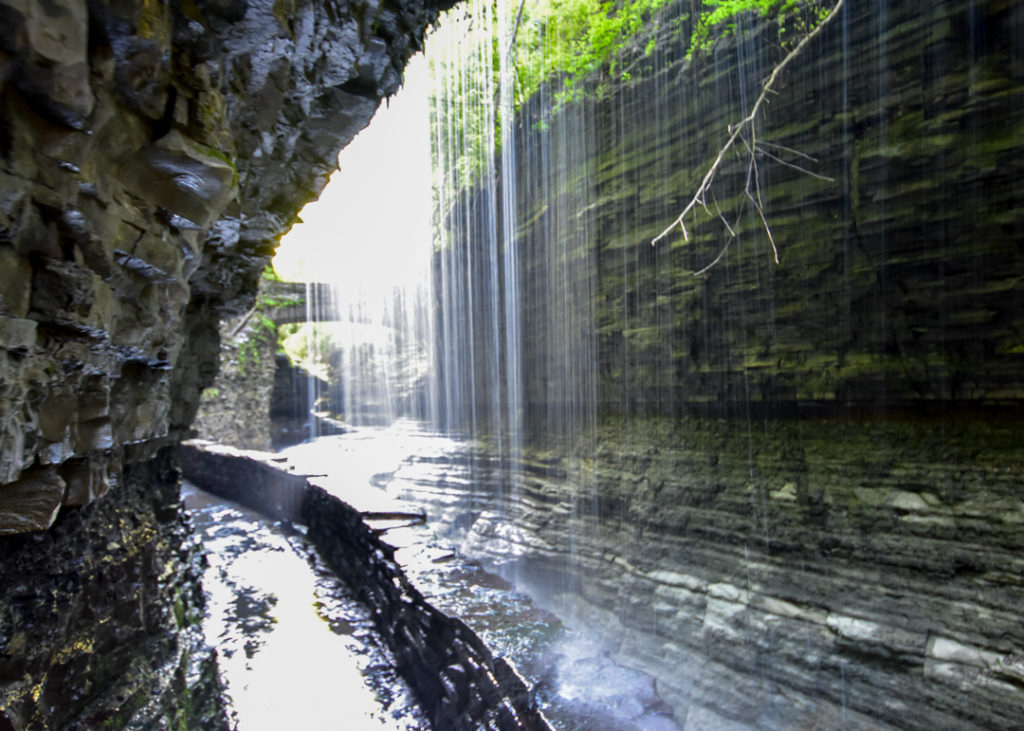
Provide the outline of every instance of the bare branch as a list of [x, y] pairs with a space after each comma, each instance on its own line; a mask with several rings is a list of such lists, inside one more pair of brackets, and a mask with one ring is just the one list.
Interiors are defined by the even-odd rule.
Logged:
[[773, 257], [775, 264], [778, 264], [780, 260], [778, 251], [768, 222], [762, 207], [759, 204], [756, 208], [762, 220], [763, 225], [772, 247], [773, 253]]
[[717, 211], [717, 215], [721, 220], [725, 226], [731, 236], [735, 238], [736, 235], [735, 232], [726, 219], [713, 193], [712, 192], [712, 197]]
[[701, 276], [705, 274], [718, 263], [723, 257], [734, 239], [730, 238], [713, 261], [701, 269], [693, 273], [694, 276]]
[[510, 38], [508, 49], [509, 56], [514, 56], [513, 52], [515, 47], [517, 34], [521, 23], [525, 0], [521, 0], [519, 6], [516, 16], [515, 23]]
[[761, 141], [758, 146], [762, 148], [767, 147], [774, 148], [797, 156], [817, 164], [820, 161], [816, 158], [799, 150], [775, 143]]
[[825, 181], [830, 183], [835, 182], [834, 178], [815, 173], [803, 167], [787, 161], [771, 153], [759, 146], [758, 151], [767, 157], [787, 167], [791, 168], [811, 177]]
[[[677, 224], [682, 228], [684, 239], [688, 241], [689, 235], [683, 222], [686, 216], [699, 204], [707, 210], [706, 196], [712, 182], [726, 155], [740, 139], [752, 157], [748, 173], [746, 195], [754, 204], [763, 222], [774, 252], [775, 262], [779, 261], [778, 252], [763, 209], [763, 203], [758, 178], [754, 152], [757, 148], [755, 122], [762, 107], [770, 95], [778, 92], [774, 88], [781, 75], [788, 67], [839, 13], [846, 0], [837, 0], [832, 9], [811, 32], [804, 36], [801, 40], [774, 68], [749, 112], [744, 118], [728, 127], [729, 136], [706, 171], [696, 191], [676, 219], [650, 242], [652, 246], [668, 236]], [[702, 275], [720, 261], [729, 247], [728, 242], [719, 253], [715, 260], [694, 274]], [[749, 128], [751, 133], [749, 143], [743, 132]], [[752, 180], [757, 194], [756, 200], [750, 189]]]

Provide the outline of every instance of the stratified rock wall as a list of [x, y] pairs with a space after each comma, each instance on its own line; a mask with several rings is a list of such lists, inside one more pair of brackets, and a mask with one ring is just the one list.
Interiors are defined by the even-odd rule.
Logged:
[[[187, 432], [202, 392], [216, 372], [220, 316], [248, 310], [268, 256], [302, 205], [320, 192], [341, 148], [368, 122], [381, 98], [397, 89], [407, 57], [419, 48], [425, 28], [444, 3], [314, 0], [199, 0], [128, 2], [100, 0], [0, 0], [0, 497], [0, 535], [39, 531], [58, 523], [62, 539], [102, 564], [105, 543], [113, 559], [123, 544], [114, 516], [121, 514], [142, 535], [158, 534], [163, 520], [113, 494], [102, 507], [82, 509], [128, 481], [155, 453]], [[61, 612], [49, 617], [36, 613], [24, 621], [57, 623], [44, 627], [4, 625], [0, 651], [5, 671], [0, 708], [31, 695], [64, 646]], [[21, 576], [17, 596], [3, 591], [0, 613], [8, 618], [27, 597], [60, 603], [70, 594], [35, 573], [38, 544], [52, 538], [5, 541], [0, 566], [5, 583]], [[63, 707], [58, 698], [97, 697], [111, 677], [85, 664], [59, 693], [46, 686], [48, 703], [17, 707], [15, 727], [67, 726], [86, 700]], [[170, 538], [148, 552], [128, 552], [125, 569], [148, 581], [166, 564], [168, 581], [181, 576]], [[134, 601], [121, 584], [98, 581], [115, 606]], [[173, 469], [152, 474], [154, 494], [164, 495], [177, 479]], [[74, 624], [77, 634], [93, 622], [121, 622], [118, 613]], [[41, 644], [28, 651], [17, 633], [38, 632]], [[154, 680], [153, 666], [139, 676], [140, 687]], [[167, 496], [165, 509], [176, 514], [176, 500]], [[170, 651], [160, 644], [154, 663]]]
[[531, 590], [571, 625], [596, 635], [620, 661], [649, 672], [684, 728], [806, 728], [1009, 729], [1017, 727], [1024, 704], [1024, 636], [1018, 616], [1024, 591], [1024, 503], [1020, 496], [1024, 443], [1017, 422], [946, 419], [752, 420], [715, 419], [608, 421], [597, 430], [595, 452], [552, 436], [545, 448], [529, 448], [513, 473], [489, 451], [470, 451], [457, 460], [422, 461], [396, 475], [396, 486], [434, 505], [430, 524], [451, 530], [464, 554], [492, 562]]
[[[1016, 728], [1024, 716], [1024, 640], [1018, 615], [1024, 603], [1024, 296], [1024, 186], [1024, 4], [940, 0], [936, 2], [846, 3], [844, 11], [786, 72], [758, 118], [756, 169], [745, 147], [728, 154], [703, 207], [654, 248], [649, 243], [687, 204], [734, 124], [746, 116], [788, 39], [773, 25], [744, 14], [706, 56], [685, 60], [689, 3], [675, 4], [617, 67], [629, 80], [598, 78], [607, 93], [550, 110], [551, 93], [525, 104], [515, 152], [518, 270], [443, 289], [449, 394], [465, 426], [525, 424], [523, 461], [508, 455], [511, 438], [491, 439], [461, 465], [439, 465], [441, 488], [421, 483], [410, 489], [439, 499], [438, 520], [466, 527], [464, 550], [509, 566], [508, 575], [534, 582], [572, 624], [599, 629], [621, 659], [649, 671], [686, 728]], [[438, 266], [468, 277], [479, 261], [507, 262], [487, 248], [491, 190], [460, 200], [450, 219], [467, 223]], [[504, 364], [501, 351], [515, 326], [524, 349]], [[749, 180], [751, 197], [763, 200], [764, 222], [743, 193]], [[469, 493], [461, 514], [445, 490]], [[495, 310], [516, 312], [516, 322], [488, 317]], [[518, 280], [517, 293], [493, 289]]]

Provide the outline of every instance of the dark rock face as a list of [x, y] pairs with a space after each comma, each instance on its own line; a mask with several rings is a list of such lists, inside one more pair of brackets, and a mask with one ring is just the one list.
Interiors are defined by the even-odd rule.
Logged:
[[220, 707], [215, 656], [203, 643], [198, 622], [204, 601], [198, 584], [201, 556], [190, 539], [190, 531], [178, 510], [178, 474], [169, 449], [149, 461], [127, 466], [107, 496], [69, 513], [48, 531], [0, 538], [5, 593], [0, 605], [0, 724], [5, 728], [109, 728], [134, 727], [227, 729]]
[[[416, 49], [437, 8], [367, 3], [356, 8], [329, 2], [252, 2], [140, 5], [69, 0], [45, 4], [12, 2], [0, 3], [4, 15], [3, 206], [0, 216], [0, 328], [4, 403], [0, 431], [0, 484], [14, 483], [32, 465], [52, 466], [66, 483], [80, 478], [62, 465], [84, 456], [97, 462], [124, 443], [156, 445], [185, 431], [215, 368], [218, 317], [247, 309], [266, 259], [301, 205], [316, 195], [335, 166], [336, 153], [369, 120], [380, 98], [397, 89], [405, 59]], [[119, 467], [108, 458], [91, 490], [98, 495]], [[36, 511], [38, 527], [46, 527], [49, 513]], [[75, 482], [67, 490], [86, 495], [90, 489]]]
[[[216, 373], [219, 319], [248, 309], [269, 253], [302, 204], [319, 194], [340, 150], [370, 118], [381, 98], [397, 89], [404, 64], [443, 3], [312, 0], [201, 0], [164, 3], [129, 3], [100, 0], [0, 1], [0, 518], [0, 535], [53, 528], [67, 545], [60, 556], [94, 554], [98, 565], [106, 543], [112, 559], [123, 548], [117, 516], [153, 537], [176, 515], [173, 470], [146, 467], [146, 462], [188, 430], [201, 394]], [[32, 689], [66, 657], [79, 640], [57, 629], [66, 619], [37, 612], [25, 617], [40, 622], [38, 644], [27, 651], [10, 623], [3, 630], [5, 677], [0, 706], [17, 703], [15, 726], [93, 724], [73, 716], [113, 686], [109, 670], [89, 671], [88, 688], [73, 673], [46, 688], [48, 707], [31, 699]], [[0, 598], [0, 610], [8, 617], [27, 596], [59, 603], [74, 590], [55, 585], [53, 595], [32, 556], [32, 541], [58, 541], [47, 533], [37, 538], [11, 539], [0, 558], [3, 577], [20, 577], [21, 594]], [[163, 563], [171, 587], [185, 578], [174, 558], [176, 533], [146, 551], [131, 549], [123, 569], [148, 582]], [[104, 493], [143, 490], [142, 474], [168, 514], [113, 496], [92, 506]], [[155, 669], [178, 651], [158, 642], [149, 669], [135, 674], [140, 698], [147, 683], [163, 683]], [[111, 584], [116, 612], [109, 630], [132, 619], [129, 584]], [[150, 610], [143, 621], [147, 638], [154, 634], [167, 615]], [[116, 726], [137, 711], [127, 706], [109, 720]], [[66, 618], [79, 634], [89, 619]], [[157, 594], [143, 598], [155, 605], [174, 598]], [[54, 702], [78, 691], [83, 701]], [[103, 655], [119, 656], [106, 637]], [[133, 643], [132, 632], [121, 632], [121, 642]]]
[[310, 403], [315, 389], [312, 385], [310, 375], [290, 362], [288, 356], [280, 353], [275, 355], [275, 367], [270, 406], [270, 425], [271, 443], [274, 449], [278, 449], [302, 442], [309, 437], [311, 429]]
[[[507, 455], [477, 453], [471, 477], [441, 466], [472, 494], [465, 515], [467, 550], [532, 572], [545, 594], [584, 627], [602, 627], [621, 658], [658, 676], [659, 690], [688, 728], [1014, 728], [1022, 714], [1022, 530], [1022, 270], [1024, 125], [1023, 5], [945, 0], [929, 3], [846, 3], [844, 14], [791, 70], [761, 119], [761, 140], [811, 156], [820, 181], [761, 155], [757, 160], [766, 216], [781, 258], [777, 266], [758, 214], [728, 218], [735, 240], [714, 213], [717, 205], [734, 212], [742, 199], [749, 157], [729, 157], [707, 206], [686, 223], [691, 235], [649, 244], [686, 204], [734, 122], [743, 118], [780, 55], [772, 27], [738, 21], [749, 33], [724, 40], [707, 59], [692, 64], [664, 21], [651, 53], [623, 62], [633, 81], [616, 85], [606, 101], [569, 105], [545, 125], [524, 124], [519, 134], [517, 206], [523, 389], [519, 400], [529, 448], [519, 471], [507, 475]], [[477, 355], [450, 342], [458, 369], [448, 392], [480, 424], [503, 422], [512, 403], [501, 368], [502, 322], [486, 319], [489, 306], [508, 297], [481, 278], [476, 290], [446, 291], [445, 328], [479, 348]], [[481, 246], [441, 252], [452, 271], [504, 262]], [[461, 201], [471, 241], [485, 240], [487, 194]], [[730, 250], [706, 276], [693, 277], [728, 244]], [[544, 117], [539, 106], [526, 106], [530, 121]]]

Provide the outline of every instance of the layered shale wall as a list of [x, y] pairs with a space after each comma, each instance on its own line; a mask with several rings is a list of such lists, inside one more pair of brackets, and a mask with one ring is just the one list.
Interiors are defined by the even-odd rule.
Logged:
[[405, 62], [420, 46], [425, 28], [443, 3], [312, 0], [208, 0], [128, 3], [100, 0], [4, 1], [0, 2], [0, 535], [0, 569], [6, 589], [0, 599], [0, 727], [88, 727], [177, 723], [212, 727], [189, 709], [186, 673], [200, 645], [182, 627], [194, 621], [194, 578], [178, 513], [177, 472], [161, 450], [187, 433], [201, 394], [216, 373], [219, 319], [248, 310], [270, 253], [303, 204], [317, 195], [336, 164], [336, 153], [369, 121], [380, 99], [398, 88]]
[[[508, 411], [511, 397], [485, 392], [508, 374], [521, 373], [526, 455], [510, 475], [500, 440], [437, 473], [451, 492], [470, 492], [458, 528], [469, 551], [513, 566], [582, 627], [601, 627], [618, 656], [651, 672], [685, 728], [777, 727], [1012, 728], [1024, 707], [1024, 640], [1018, 618], [1024, 599], [1021, 396], [1024, 392], [1024, 206], [1024, 115], [1024, 8], [1011, 2], [850, 3], [789, 69], [757, 120], [756, 169], [745, 146], [727, 156], [712, 189], [682, 230], [653, 246], [649, 242], [686, 206], [734, 123], [745, 117], [783, 50], [778, 27], [745, 16], [705, 55], [686, 60], [686, 3], [661, 17], [618, 68], [627, 75], [595, 80], [595, 95], [552, 111], [543, 93], [524, 106], [516, 153], [517, 269], [447, 295], [465, 317], [438, 321], [460, 337], [442, 361], [475, 375], [447, 381], [467, 424], [516, 423], [507, 412], [488, 422], [488, 409]], [[484, 206], [491, 195], [466, 195], [452, 215], [471, 234], [438, 255], [445, 267], [487, 260]], [[515, 364], [496, 365], [510, 324], [485, 318], [494, 298], [503, 312], [515, 301], [523, 350]], [[486, 282], [519, 281], [517, 291], [493, 290]], [[763, 222], [745, 193], [763, 201]], [[437, 495], [422, 482], [410, 490]]]

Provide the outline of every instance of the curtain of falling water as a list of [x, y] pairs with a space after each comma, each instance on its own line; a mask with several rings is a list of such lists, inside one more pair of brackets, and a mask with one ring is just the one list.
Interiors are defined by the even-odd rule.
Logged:
[[[309, 438], [316, 438], [322, 435], [319, 422], [315, 415], [320, 394], [319, 382], [311, 368], [307, 372], [307, 389], [309, 424]], [[305, 304], [306, 310], [306, 323], [315, 323], [320, 320], [319, 305], [319, 290], [314, 282], [308, 280], [305, 284], [306, 290]]]
[[438, 310], [436, 362], [441, 402], [435, 412], [445, 425], [479, 438], [489, 445], [488, 459], [498, 458], [504, 470], [492, 484], [513, 555], [517, 518], [523, 518], [520, 490], [533, 488], [526, 475], [537, 473], [530, 468], [563, 458], [573, 493], [569, 547], [565, 545], [567, 567], [552, 588], [570, 613], [575, 602], [577, 541], [598, 530], [589, 464], [596, 445], [596, 358], [593, 293], [597, 274], [591, 227], [594, 192], [594, 144], [592, 105], [571, 103], [555, 113], [555, 100], [564, 87], [557, 81], [549, 82], [514, 114], [515, 77], [511, 61], [518, 4], [474, 2], [450, 15], [427, 47], [435, 78], [433, 135], [439, 242], [435, 265]]
[[[518, 359], [519, 346], [518, 317], [509, 317], [519, 306], [515, 269], [514, 215], [506, 215], [515, 187], [504, 182], [512, 170], [513, 151], [510, 106], [507, 7], [474, 1], [447, 14], [426, 46], [433, 76], [431, 120], [436, 215], [434, 281], [437, 318], [434, 360], [437, 405], [432, 411], [445, 428], [487, 441], [494, 452], [472, 462], [473, 476], [490, 473], [489, 460], [507, 464], [518, 459], [520, 441]], [[499, 478], [483, 501], [506, 517], [509, 481]]]
[[430, 283], [430, 174], [427, 70], [423, 59], [416, 59], [407, 69], [404, 86], [388, 104], [381, 107], [370, 126], [341, 154], [338, 171], [319, 201], [303, 210], [302, 221], [289, 235], [286, 246], [300, 248], [308, 242], [316, 264], [307, 268], [305, 344], [314, 371], [324, 378], [310, 377], [310, 411], [325, 418], [312, 418], [311, 436], [319, 436], [331, 419], [357, 425], [386, 425], [401, 417], [425, 418], [430, 401], [428, 377], [432, 331]]
[[[434, 71], [433, 144], [438, 231], [436, 260], [438, 309], [436, 357], [439, 372], [437, 417], [448, 427], [492, 440], [500, 457], [513, 458], [518, 449], [520, 388], [517, 266], [514, 215], [507, 215], [514, 201], [514, 147], [511, 134], [511, 69], [507, 56], [509, 8], [476, 1], [446, 17], [429, 41], [428, 54]], [[499, 80], [492, 72], [499, 67]]]
[[515, 470], [520, 456], [522, 427], [521, 336], [519, 269], [517, 232], [516, 189], [516, 146], [514, 142], [514, 119], [513, 96], [514, 72], [512, 49], [516, 7], [505, 0], [496, 0], [496, 10], [500, 31], [498, 35], [499, 95], [498, 117], [501, 133], [500, 141], [501, 237], [502, 244], [503, 292], [517, 295], [504, 297], [504, 337], [505, 399], [506, 422], [503, 428], [508, 436], [507, 450], [510, 469]]

